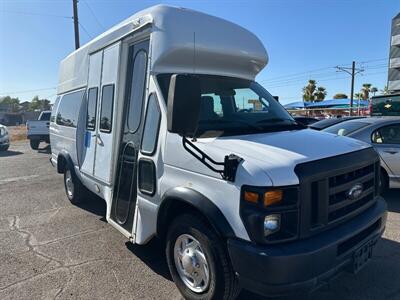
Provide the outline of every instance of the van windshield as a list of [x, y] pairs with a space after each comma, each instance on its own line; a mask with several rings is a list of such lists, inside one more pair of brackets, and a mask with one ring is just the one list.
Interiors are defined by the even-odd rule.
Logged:
[[[253, 81], [227, 77], [206, 75], [198, 75], [200, 79], [201, 91], [201, 106], [198, 127], [196, 134], [197, 137], [206, 137], [227, 136], [289, 130], [302, 129], [305, 127], [298, 124], [284, 108], [261, 86]], [[165, 100], [167, 101], [169, 84], [171, 74], [158, 75], [158, 81]]]

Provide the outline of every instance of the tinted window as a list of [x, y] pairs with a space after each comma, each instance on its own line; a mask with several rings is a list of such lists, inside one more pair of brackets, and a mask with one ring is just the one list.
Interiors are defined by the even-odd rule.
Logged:
[[112, 128], [113, 107], [114, 93], [114, 85], [105, 85], [107, 86], [103, 86], [102, 94], [100, 120], [100, 131], [105, 132], [111, 132]]
[[56, 118], [56, 113], [60, 99], [60, 96], [57, 97], [52, 109], [50, 120], [51, 122], [55, 122]]
[[59, 105], [56, 119], [56, 123], [63, 126], [72, 127], [76, 128], [78, 120], [79, 112], [84, 92], [85, 91], [79, 91], [77, 92], [71, 93], [63, 96]]
[[152, 94], [149, 99], [147, 110], [146, 114], [145, 125], [142, 141], [142, 153], [146, 154], [150, 154], [150, 155], [154, 153], [157, 142], [161, 114], [157, 99], [155, 95], [156, 94]]
[[127, 124], [129, 131], [134, 132], [138, 129], [140, 122], [142, 107], [143, 100], [145, 88], [146, 71], [147, 65], [147, 53], [143, 50], [137, 53], [134, 59], [133, 66], [133, 73], [131, 79], [130, 93], [129, 108]]
[[372, 141], [373, 143], [382, 144], [400, 144], [400, 124], [396, 124], [394, 125], [386, 126], [379, 129], [375, 131], [372, 135]]
[[40, 117], [40, 121], [49, 121], [50, 119], [51, 113], [49, 112], [44, 112], [46, 113], [42, 113]]
[[329, 127], [322, 130], [322, 131], [338, 135], [346, 136], [360, 129], [369, 125], [369, 123], [358, 121], [350, 121], [348, 122], [343, 122]]
[[90, 88], [88, 94], [87, 113], [87, 129], [93, 131], [95, 128], [96, 122], [97, 100], [98, 88]]
[[373, 98], [372, 101], [372, 114], [370, 115], [377, 116], [400, 116], [400, 96], [388, 95], [389, 96]]

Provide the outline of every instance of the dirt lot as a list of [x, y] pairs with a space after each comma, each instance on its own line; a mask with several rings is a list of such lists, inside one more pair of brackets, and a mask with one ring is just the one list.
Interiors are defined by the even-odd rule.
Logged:
[[[133, 246], [118, 232], [104, 221], [105, 206], [102, 201], [94, 200], [81, 207], [72, 206], [67, 200], [64, 194], [62, 176], [57, 174], [48, 161], [49, 155], [47, 150], [32, 151], [29, 144], [25, 141], [14, 143], [8, 152], [0, 154], [0, 299], [180, 299], [180, 295], [170, 278], [162, 249], [156, 240], [145, 246]], [[372, 261], [356, 276], [345, 273], [340, 275], [329, 284], [310, 295], [307, 299], [400, 299], [400, 190], [390, 192], [387, 196], [389, 211], [387, 229], [374, 254]], [[244, 290], [240, 296], [241, 299], [262, 299]]]

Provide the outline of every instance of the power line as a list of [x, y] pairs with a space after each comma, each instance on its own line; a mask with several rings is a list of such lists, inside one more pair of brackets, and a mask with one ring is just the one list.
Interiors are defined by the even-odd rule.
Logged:
[[37, 13], [28, 12], [14, 11], [3, 10], [0, 12], [4, 13], [3, 12], [11, 14], [26, 15], [41, 16], [50, 17], [61, 18], [68, 19], [72, 19], [74, 18], [69, 16], [55, 15], [51, 14]]
[[10, 92], [0, 92], [0, 94], [7, 95], [17, 94], [21, 94], [33, 92], [49, 90], [55, 89], [58, 87], [47, 87], [49, 88], [44, 88], [29, 90], [25, 90]]
[[78, 23], [79, 25], [84, 31], [88, 36], [89, 38], [93, 38], [93, 37], [87, 30], [83, 25], [81, 22]]
[[105, 26], [103, 26], [103, 25], [99, 20], [94, 12], [89, 5], [89, 3], [85, 0], [83, 0], [83, 1], [92, 15], [99, 26], [99, 28], [100, 26], [102, 30], [105, 30]]

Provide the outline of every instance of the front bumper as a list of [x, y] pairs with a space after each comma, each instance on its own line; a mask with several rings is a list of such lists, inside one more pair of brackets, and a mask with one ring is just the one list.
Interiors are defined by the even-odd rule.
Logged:
[[386, 202], [380, 197], [374, 205], [360, 215], [330, 230], [307, 239], [275, 245], [256, 245], [246, 241], [234, 239], [228, 240], [228, 249], [234, 269], [238, 276], [242, 287], [263, 295], [277, 296], [311, 291], [324, 283], [330, 278], [352, 264], [355, 250], [367, 241], [378, 240], [385, 228], [387, 213]]

